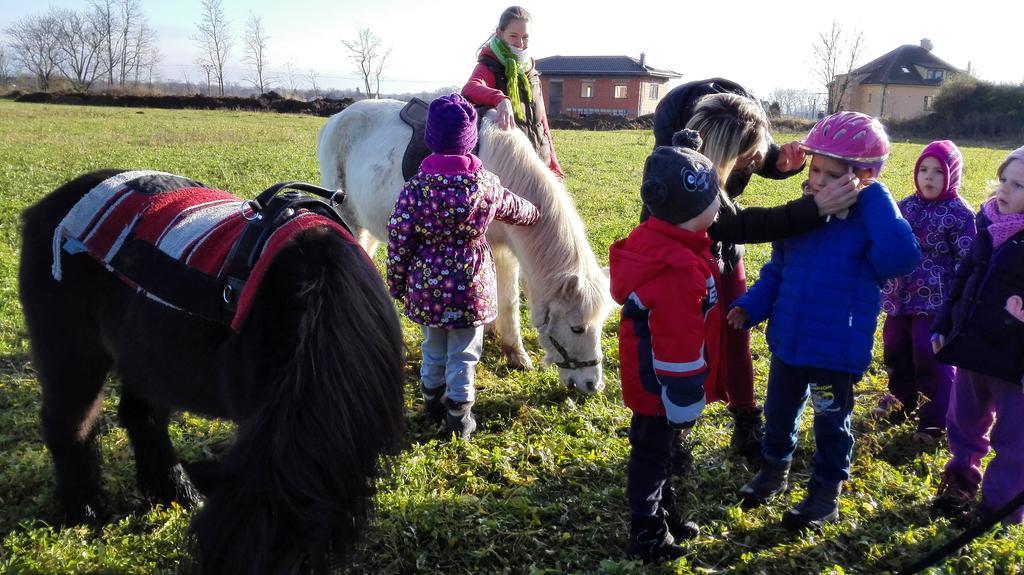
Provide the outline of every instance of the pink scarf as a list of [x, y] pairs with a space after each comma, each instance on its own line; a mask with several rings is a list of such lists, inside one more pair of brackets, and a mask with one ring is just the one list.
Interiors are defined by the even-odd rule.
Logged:
[[982, 205], [982, 211], [989, 220], [991, 224], [987, 228], [993, 239], [993, 249], [998, 248], [1009, 239], [1022, 230], [1024, 230], [1024, 213], [1002, 214], [999, 213], [995, 198], [991, 198]]

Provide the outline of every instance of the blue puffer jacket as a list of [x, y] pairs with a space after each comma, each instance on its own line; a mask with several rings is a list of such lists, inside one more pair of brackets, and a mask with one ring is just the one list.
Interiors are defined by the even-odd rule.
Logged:
[[858, 201], [845, 218], [834, 217], [822, 227], [807, 233], [774, 243], [771, 260], [762, 269], [758, 280], [747, 294], [738, 299], [733, 307], [742, 307], [747, 313], [748, 327], [768, 319], [767, 338], [770, 351], [782, 361], [792, 366], [821, 368], [861, 375], [870, 363], [873, 338], [880, 309], [880, 288], [887, 279], [909, 273], [918, 265], [921, 257], [917, 241], [909, 225], [901, 216], [893, 199], [883, 184], [876, 182], [861, 191]]

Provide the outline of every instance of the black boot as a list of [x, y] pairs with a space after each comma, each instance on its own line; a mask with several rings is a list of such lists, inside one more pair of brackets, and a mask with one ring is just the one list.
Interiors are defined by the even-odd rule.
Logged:
[[669, 531], [665, 520], [660, 516], [635, 519], [631, 520], [630, 539], [626, 549], [627, 555], [631, 558], [640, 559], [647, 563], [658, 561], [673, 560], [685, 556], [685, 550], [676, 544], [672, 535]]
[[670, 471], [672, 476], [679, 477], [683, 477], [692, 474], [694, 465], [691, 445], [683, 436], [682, 430], [674, 430], [673, 435], [673, 442], [670, 457]]
[[699, 534], [699, 527], [694, 521], [686, 521], [679, 515], [676, 504], [676, 498], [675, 491], [667, 481], [662, 490], [662, 498], [659, 504], [659, 515], [665, 522], [670, 533], [676, 541], [681, 541], [696, 538]]
[[438, 424], [445, 420], [447, 410], [443, 404], [444, 386], [434, 389], [428, 389], [421, 384], [421, 390], [424, 400], [424, 410], [426, 417], [431, 423]]
[[457, 402], [446, 398], [442, 401], [447, 409], [445, 421], [445, 437], [455, 434], [459, 439], [468, 440], [476, 429], [477, 425], [471, 410], [474, 402], [470, 401], [466, 402]]
[[755, 462], [759, 460], [761, 451], [763, 434], [763, 409], [756, 407], [751, 410], [740, 410], [729, 408], [734, 418], [734, 428], [730, 443], [732, 448], [739, 453], [749, 461]]
[[788, 475], [790, 467], [790, 462], [779, 462], [768, 459], [763, 459], [759, 470], [749, 482], [740, 489], [738, 493], [744, 507], [750, 508], [762, 505], [775, 496], [785, 491], [788, 486]]
[[937, 495], [931, 502], [931, 510], [938, 515], [961, 521], [970, 514], [975, 505], [978, 486], [956, 472], [943, 471]]
[[796, 530], [808, 528], [818, 530], [824, 523], [837, 521], [839, 515], [838, 508], [838, 498], [840, 494], [842, 482], [829, 482], [813, 477], [809, 481], [805, 498], [794, 507], [786, 511], [783, 517], [782, 524], [786, 528]]

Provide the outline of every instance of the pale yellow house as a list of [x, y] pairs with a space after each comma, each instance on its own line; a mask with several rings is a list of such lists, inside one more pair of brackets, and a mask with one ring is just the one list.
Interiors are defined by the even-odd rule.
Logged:
[[[850, 72], [850, 81], [841, 100], [840, 109], [857, 111], [876, 117], [891, 119], [910, 119], [930, 112], [933, 100], [943, 82], [963, 72], [934, 55], [931, 51], [933, 46], [930, 40], [922, 39], [919, 45], [904, 45]], [[847, 75], [839, 75], [831, 88], [838, 93]]]

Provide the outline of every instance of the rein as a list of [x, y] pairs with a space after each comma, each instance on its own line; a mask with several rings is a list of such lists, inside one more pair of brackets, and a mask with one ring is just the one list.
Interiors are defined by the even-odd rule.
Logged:
[[958, 536], [930, 553], [926, 556], [912, 565], [900, 571], [897, 575], [913, 575], [933, 565], [937, 564], [989, 530], [994, 525], [1009, 515], [1024, 503], [1024, 490], [1006, 504], [985, 516], [977, 523], [964, 531]]

